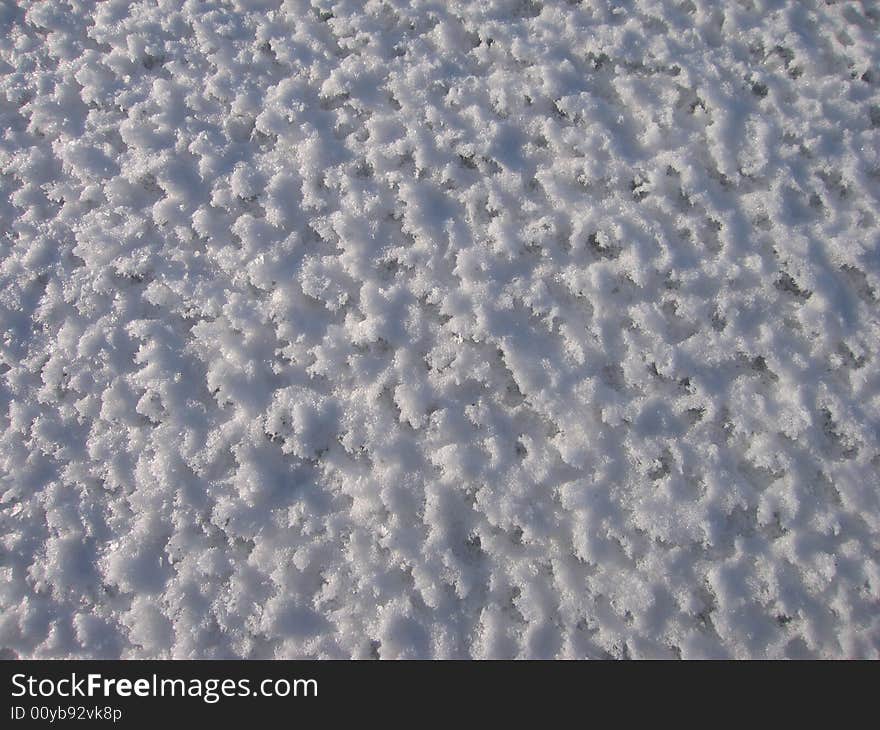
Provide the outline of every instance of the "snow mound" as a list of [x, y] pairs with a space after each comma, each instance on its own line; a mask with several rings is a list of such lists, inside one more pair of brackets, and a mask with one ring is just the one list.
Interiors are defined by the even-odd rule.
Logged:
[[0, 0], [0, 648], [12, 657], [879, 657], [880, 631], [880, 8], [876, 3], [793, 0], [450, 1], [446, 0]]

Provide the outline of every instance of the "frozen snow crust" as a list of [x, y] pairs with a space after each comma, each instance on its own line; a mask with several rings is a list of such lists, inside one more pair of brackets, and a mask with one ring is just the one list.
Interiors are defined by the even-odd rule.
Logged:
[[652, 0], [437, 2], [296, 0], [0, 2], [0, 434], [0, 644], [6, 657], [877, 657], [880, 652], [880, 221], [880, 8], [876, 2]]

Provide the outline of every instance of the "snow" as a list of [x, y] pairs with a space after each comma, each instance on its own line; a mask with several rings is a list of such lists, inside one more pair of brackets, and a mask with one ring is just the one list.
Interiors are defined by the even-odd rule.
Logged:
[[811, 0], [447, 0], [0, 0], [0, 650], [11, 657], [315, 657], [319, 658], [880, 657], [880, 5]]

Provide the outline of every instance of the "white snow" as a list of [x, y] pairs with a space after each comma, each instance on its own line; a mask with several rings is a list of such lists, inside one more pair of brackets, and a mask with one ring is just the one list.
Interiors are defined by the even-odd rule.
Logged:
[[6, 657], [880, 657], [880, 6], [872, 0], [484, 0], [0, 0], [0, 648]]

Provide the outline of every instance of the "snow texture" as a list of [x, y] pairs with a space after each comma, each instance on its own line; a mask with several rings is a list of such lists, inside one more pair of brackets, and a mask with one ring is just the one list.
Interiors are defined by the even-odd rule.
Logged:
[[0, 645], [6, 657], [879, 657], [880, 638], [880, 3], [824, 0], [484, 0], [108, 0], [0, 0]]

